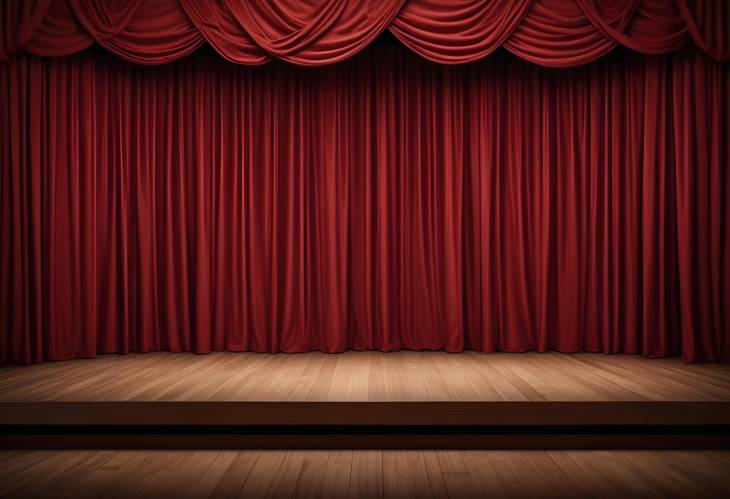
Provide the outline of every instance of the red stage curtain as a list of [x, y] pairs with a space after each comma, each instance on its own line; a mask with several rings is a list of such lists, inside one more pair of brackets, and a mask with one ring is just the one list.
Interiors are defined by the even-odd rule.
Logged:
[[720, 61], [730, 58], [730, 2], [720, 0], [282, 0], [7, 0], [3, 5], [3, 19], [0, 23], [0, 60], [21, 49], [40, 55], [68, 55], [79, 51], [95, 41], [118, 56], [136, 63], [153, 64], [166, 63], [187, 55], [206, 40], [226, 59], [243, 64], [261, 64], [272, 57], [307, 66], [338, 62], [359, 52], [387, 27], [413, 51], [436, 62], [452, 64], [470, 62], [483, 57], [502, 45], [524, 59], [547, 66], [571, 66], [584, 64], [602, 56], [620, 44], [640, 52], [658, 54], [674, 51], [693, 39], [699, 48]]
[[617, 52], [589, 65], [567, 70], [545, 69], [500, 53], [473, 65], [453, 67], [430, 64], [397, 47], [376, 47], [354, 60], [314, 70], [278, 63], [252, 68], [232, 65], [206, 49], [170, 66], [146, 67], [129, 64], [96, 49], [65, 58], [42, 58], [20, 54], [0, 68], [0, 187], [0, 362], [36, 362], [114, 352], [158, 350], [206, 352], [212, 349], [286, 351], [362, 349], [529, 350], [636, 352], [650, 357], [681, 353], [686, 361], [730, 361], [730, 140], [730, 67], [690, 50], [662, 57]]
[[699, 57], [690, 57], [684, 54], [677, 58], [670, 84], [673, 90], [672, 111], [675, 140], [677, 195], [677, 230], [679, 255], [680, 299], [682, 325], [682, 349], [687, 358], [715, 358], [710, 352], [719, 353], [726, 362], [730, 359], [730, 83], [729, 65], [718, 65]]

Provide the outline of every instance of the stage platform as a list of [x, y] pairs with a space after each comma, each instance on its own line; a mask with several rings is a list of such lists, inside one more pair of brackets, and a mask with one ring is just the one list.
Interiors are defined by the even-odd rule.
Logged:
[[161, 353], [100, 356], [96, 358], [0, 369], [0, 442], [4, 448], [547, 448], [729, 448], [730, 435], [730, 366], [715, 364], [685, 364], [678, 358], [650, 359], [629, 355], [535, 353], [459, 353], [401, 351], [391, 353], [365, 352], [285, 354], [215, 353], [204, 355]]

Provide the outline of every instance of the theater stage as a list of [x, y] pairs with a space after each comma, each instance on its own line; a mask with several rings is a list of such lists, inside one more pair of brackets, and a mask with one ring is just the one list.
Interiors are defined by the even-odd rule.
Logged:
[[401, 351], [392, 353], [364, 352], [287, 354], [221, 353], [198, 355], [183, 353], [157, 353], [118, 355], [0, 369], [0, 422], [4, 448], [562, 448], [727, 448], [730, 423], [730, 366], [717, 364], [685, 364], [678, 358], [648, 359], [631, 355], [536, 353], [458, 353]]

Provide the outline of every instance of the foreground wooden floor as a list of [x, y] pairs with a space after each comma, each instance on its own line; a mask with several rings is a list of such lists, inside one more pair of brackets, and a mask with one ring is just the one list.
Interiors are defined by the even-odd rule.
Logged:
[[284, 354], [232, 353], [221, 352], [204, 355], [167, 352], [125, 355], [103, 355], [96, 358], [0, 368], [0, 400], [115, 400], [204, 400], [423, 401], [504, 401], [730, 400], [730, 366], [717, 364], [684, 364], [679, 358], [647, 359], [633, 355], [534, 353], [460, 353], [400, 351], [391, 353], [365, 352]]
[[574, 451], [551, 452], [541, 451], [442, 451], [146, 451], [62, 451], [0, 452], [0, 497], [235, 497], [244, 498], [267, 497], [394, 497], [653, 497], [725, 497], [730, 488], [730, 452]]

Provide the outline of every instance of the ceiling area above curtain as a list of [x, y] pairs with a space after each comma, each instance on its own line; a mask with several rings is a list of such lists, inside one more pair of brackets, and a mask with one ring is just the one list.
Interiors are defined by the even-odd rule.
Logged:
[[261, 64], [276, 58], [296, 65], [313, 66], [335, 63], [355, 55], [386, 29], [412, 50], [430, 60], [445, 64], [461, 64], [481, 59], [501, 46], [520, 57], [543, 66], [568, 67], [593, 61], [620, 45], [645, 54], [667, 53], [693, 43], [716, 60], [727, 61], [730, 57], [730, 2], [720, 0], [293, 0], [6, 0], [0, 7], [0, 60], [6, 60], [19, 50], [42, 56], [61, 56], [77, 53], [95, 42], [122, 59], [141, 64], [164, 64], [186, 56], [207, 42], [225, 59], [240, 64]]

